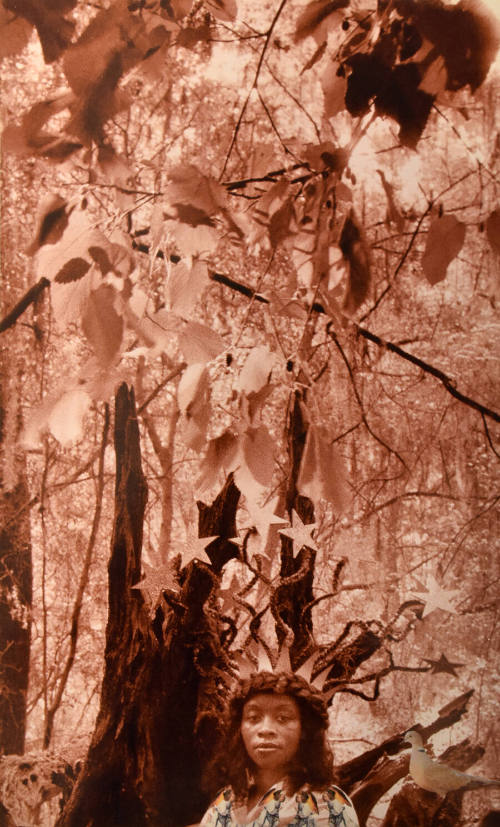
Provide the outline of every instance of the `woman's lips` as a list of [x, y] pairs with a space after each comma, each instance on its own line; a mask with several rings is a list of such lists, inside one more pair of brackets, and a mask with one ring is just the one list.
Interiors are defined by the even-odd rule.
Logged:
[[261, 752], [270, 752], [279, 749], [279, 745], [275, 743], [261, 743], [257, 745], [256, 744], [255, 750]]

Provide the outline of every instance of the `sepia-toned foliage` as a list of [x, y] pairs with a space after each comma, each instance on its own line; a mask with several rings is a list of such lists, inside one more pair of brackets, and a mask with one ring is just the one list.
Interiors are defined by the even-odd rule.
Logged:
[[[484, 766], [490, 774], [499, 748], [491, 729], [499, 713], [495, 687], [498, 560], [494, 547], [498, 509], [497, 274], [499, 253], [497, 19], [481, 2], [423, 0], [321, 0], [254, 4], [229, 0], [160, 0], [99, 3], [4, 0], [0, 18], [5, 86], [3, 249], [6, 293], [0, 330], [10, 356], [3, 369], [11, 388], [23, 364], [19, 412], [8, 406], [4, 469], [15, 455], [20, 477], [1, 474], [7, 502], [15, 493], [22, 543], [33, 545], [34, 602], [23, 623], [25, 637], [31, 624], [31, 662], [23, 664], [20, 717], [27, 715], [28, 747], [61, 749], [70, 763], [89, 755], [59, 824], [187, 824], [198, 819], [206, 802], [200, 787], [201, 768], [217, 732], [224, 697], [238, 669], [265, 656], [276, 666], [289, 656], [294, 669], [311, 658], [312, 677], [321, 675], [331, 706], [331, 736], [339, 778], [354, 798], [363, 824], [396, 825], [410, 812], [442, 826], [483, 814], [495, 803], [494, 792], [475, 792], [441, 809], [414, 787], [388, 792], [408, 771], [401, 734], [415, 724], [475, 742], [454, 757], [464, 768], [486, 749]], [[20, 575], [5, 557], [1, 608], [18, 600]], [[117, 476], [109, 448], [110, 406], [118, 392], [114, 420]], [[189, 780], [195, 789], [189, 803], [175, 794]], [[3, 683], [10, 645], [4, 641], [1, 665]], [[13, 749], [5, 739], [2, 752], [23, 752], [22, 736]]]

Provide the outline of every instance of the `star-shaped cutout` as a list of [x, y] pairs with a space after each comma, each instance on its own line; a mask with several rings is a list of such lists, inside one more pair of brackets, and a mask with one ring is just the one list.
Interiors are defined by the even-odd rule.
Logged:
[[421, 588], [413, 591], [413, 596], [424, 603], [424, 609], [422, 613], [423, 618], [438, 608], [451, 613], [457, 613], [452, 601], [461, 595], [460, 590], [454, 589], [443, 589], [432, 574], [430, 575], [426, 587], [420, 584]]
[[304, 524], [295, 510], [292, 510], [292, 527], [285, 529], [281, 529], [279, 533], [293, 540], [294, 552], [298, 552], [304, 546], [319, 552], [319, 550], [316, 543], [311, 536], [312, 531], [317, 527], [317, 523]]
[[270, 525], [285, 525], [289, 524], [289, 520], [278, 516], [274, 512], [280, 498], [276, 497], [266, 505], [260, 506], [251, 501], [247, 500], [247, 506], [253, 526], [256, 528], [262, 540], [263, 545], [266, 546]]
[[194, 559], [197, 559], [210, 564], [210, 559], [205, 550], [207, 546], [215, 540], [218, 536], [202, 537], [197, 537], [190, 535], [186, 539], [182, 545], [181, 555], [182, 559], [182, 565], [185, 566]]
[[456, 669], [464, 667], [466, 664], [450, 662], [444, 654], [443, 652], [438, 660], [434, 660], [426, 658], [422, 659], [432, 666], [430, 670], [431, 674], [443, 673], [447, 673], [452, 675], [458, 677]]
[[168, 564], [154, 567], [146, 563], [142, 563], [145, 574], [145, 578], [130, 588], [141, 590], [145, 599], [149, 604], [153, 613], [161, 601], [163, 590], [168, 589], [178, 591], [178, 584], [175, 577], [175, 571], [172, 564]]

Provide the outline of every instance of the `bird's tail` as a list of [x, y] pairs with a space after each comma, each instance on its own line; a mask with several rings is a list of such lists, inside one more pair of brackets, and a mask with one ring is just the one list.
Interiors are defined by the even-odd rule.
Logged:
[[500, 779], [482, 778], [470, 775], [469, 778], [470, 779], [469, 783], [480, 786], [495, 787], [500, 787]]

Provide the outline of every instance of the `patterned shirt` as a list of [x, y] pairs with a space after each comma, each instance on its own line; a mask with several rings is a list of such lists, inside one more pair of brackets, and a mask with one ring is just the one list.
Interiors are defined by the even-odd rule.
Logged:
[[351, 800], [340, 788], [332, 785], [322, 792], [311, 791], [308, 786], [289, 796], [283, 788], [284, 784], [280, 782], [265, 793], [254, 807], [247, 809], [246, 803], [235, 799], [231, 788], [223, 789], [208, 809], [198, 827], [359, 827], [359, 823]]

